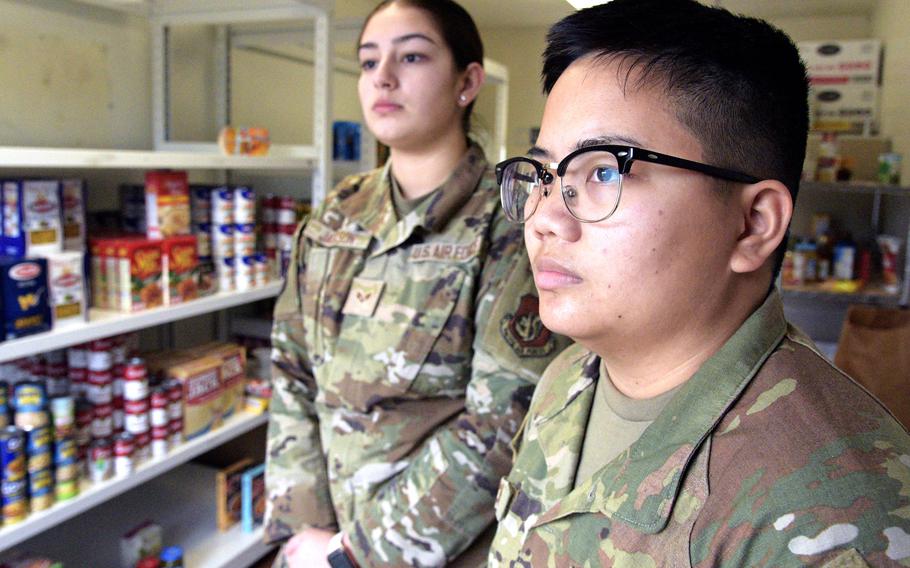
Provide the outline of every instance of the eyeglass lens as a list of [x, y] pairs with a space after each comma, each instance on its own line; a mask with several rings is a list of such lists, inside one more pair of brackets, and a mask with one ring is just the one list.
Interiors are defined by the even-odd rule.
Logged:
[[[617, 208], [621, 192], [622, 177], [619, 171], [616, 157], [608, 151], [592, 151], [578, 154], [567, 165], [566, 173], [560, 178], [562, 197], [570, 213], [579, 220], [589, 222], [600, 221], [610, 216]], [[537, 210], [542, 194], [541, 182], [536, 169], [531, 163], [524, 161], [517, 161], [508, 165], [503, 173], [502, 193], [505, 212], [510, 219], [516, 222], [525, 222]]]

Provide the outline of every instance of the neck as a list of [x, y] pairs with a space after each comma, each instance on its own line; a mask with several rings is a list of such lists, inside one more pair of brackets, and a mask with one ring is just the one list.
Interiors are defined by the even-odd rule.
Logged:
[[707, 305], [694, 307], [688, 312], [688, 316], [676, 326], [657, 325], [652, 328], [669, 330], [650, 338], [634, 332], [610, 339], [609, 347], [594, 348], [595, 352], [601, 356], [607, 368], [611, 382], [623, 394], [634, 399], [645, 399], [660, 395], [684, 383], [733, 336], [745, 321], [762, 303], [765, 294], [746, 293], [741, 289]]
[[391, 148], [390, 155], [393, 173], [406, 199], [416, 199], [428, 194], [444, 183], [450, 176], [467, 149], [467, 144], [463, 132], [458, 128], [445, 136], [435, 139], [431, 144], [413, 148]]

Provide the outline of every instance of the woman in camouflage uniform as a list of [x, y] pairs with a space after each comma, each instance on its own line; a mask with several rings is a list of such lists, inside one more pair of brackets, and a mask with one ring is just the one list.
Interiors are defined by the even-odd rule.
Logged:
[[292, 566], [325, 566], [327, 553], [340, 551], [335, 565], [440, 566], [457, 558], [461, 564], [483, 564], [494, 497], [499, 478], [509, 470], [512, 453], [509, 443], [521, 423], [538, 376], [563, 343], [542, 326], [520, 230], [510, 227], [501, 210], [495, 178], [479, 147], [467, 138], [470, 110], [484, 80], [482, 43], [471, 17], [452, 1], [391, 0], [381, 3], [368, 18], [357, 47], [362, 69], [358, 91], [368, 128], [391, 150], [385, 167], [344, 179], [299, 227], [285, 288], [276, 304], [273, 334], [274, 391], [268, 437], [266, 533], [271, 543], [290, 538], [277, 563]]

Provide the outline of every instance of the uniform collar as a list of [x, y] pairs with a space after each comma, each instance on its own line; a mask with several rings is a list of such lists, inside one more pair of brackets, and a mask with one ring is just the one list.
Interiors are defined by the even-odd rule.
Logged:
[[[785, 335], [787, 327], [779, 294], [775, 289], [720, 349], [682, 387], [657, 418], [630, 447], [587, 480], [577, 486], [537, 519], [535, 525], [541, 525], [574, 513], [598, 512], [620, 520], [642, 532], [655, 534], [664, 528], [673, 509], [684, 472], [708, 437]], [[585, 376], [565, 403], [538, 422], [538, 437], [546, 436], [546, 422], [573, 404], [592, 405], [595, 381]], [[599, 367], [595, 355], [584, 364], [584, 375]], [[589, 409], [576, 413], [583, 421], [575, 426], [585, 427]]]
[[410, 237], [416, 229], [421, 228], [429, 232], [435, 232], [441, 230], [463, 206], [474, 192], [487, 166], [482, 149], [476, 143], [471, 143], [448, 179], [434, 191], [431, 197], [396, 222], [392, 222], [396, 215], [391, 192], [391, 161], [387, 162], [380, 172], [379, 187], [365, 207], [357, 211], [351, 211], [350, 216], [360, 217], [359, 224], [379, 241], [379, 246], [371, 254], [378, 255], [398, 246]]

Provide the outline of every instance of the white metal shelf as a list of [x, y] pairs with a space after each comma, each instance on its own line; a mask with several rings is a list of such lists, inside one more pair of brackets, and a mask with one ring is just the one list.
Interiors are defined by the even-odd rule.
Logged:
[[216, 148], [200, 151], [160, 151], [26, 147], [0, 147], [0, 168], [17, 169], [37, 168], [52, 169], [204, 169], [231, 170], [309, 170], [314, 167], [317, 156], [317, 149], [310, 147], [294, 147], [285, 151], [277, 147], [265, 156], [230, 156], [219, 153]]
[[60, 524], [164, 473], [174, 469], [194, 458], [267, 422], [268, 414], [252, 415], [245, 413], [239, 413], [229, 419], [219, 428], [198, 438], [186, 442], [170, 452], [166, 457], [150, 461], [139, 467], [133, 474], [126, 477], [114, 479], [85, 488], [76, 498], [56, 504], [50, 509], [32, 514], [20, 523], [0, 529], [0, 551], [4, 551], [28, 539]]
[[93, 309], [89, 310], [90, 321], [84, 324], [75, 325], [58, 330], [27, 336], [23, 338], [0, 343], [0, 363], [69, 346], [91, 340], [134, 331], [250, 303], [259, 300], [277, 296], [282, 286], [282, 281], [275, 281], [261, 287], [239, 292], [226, 292], [172, 306], [165, 306], [134, 313], [127, 313]]

